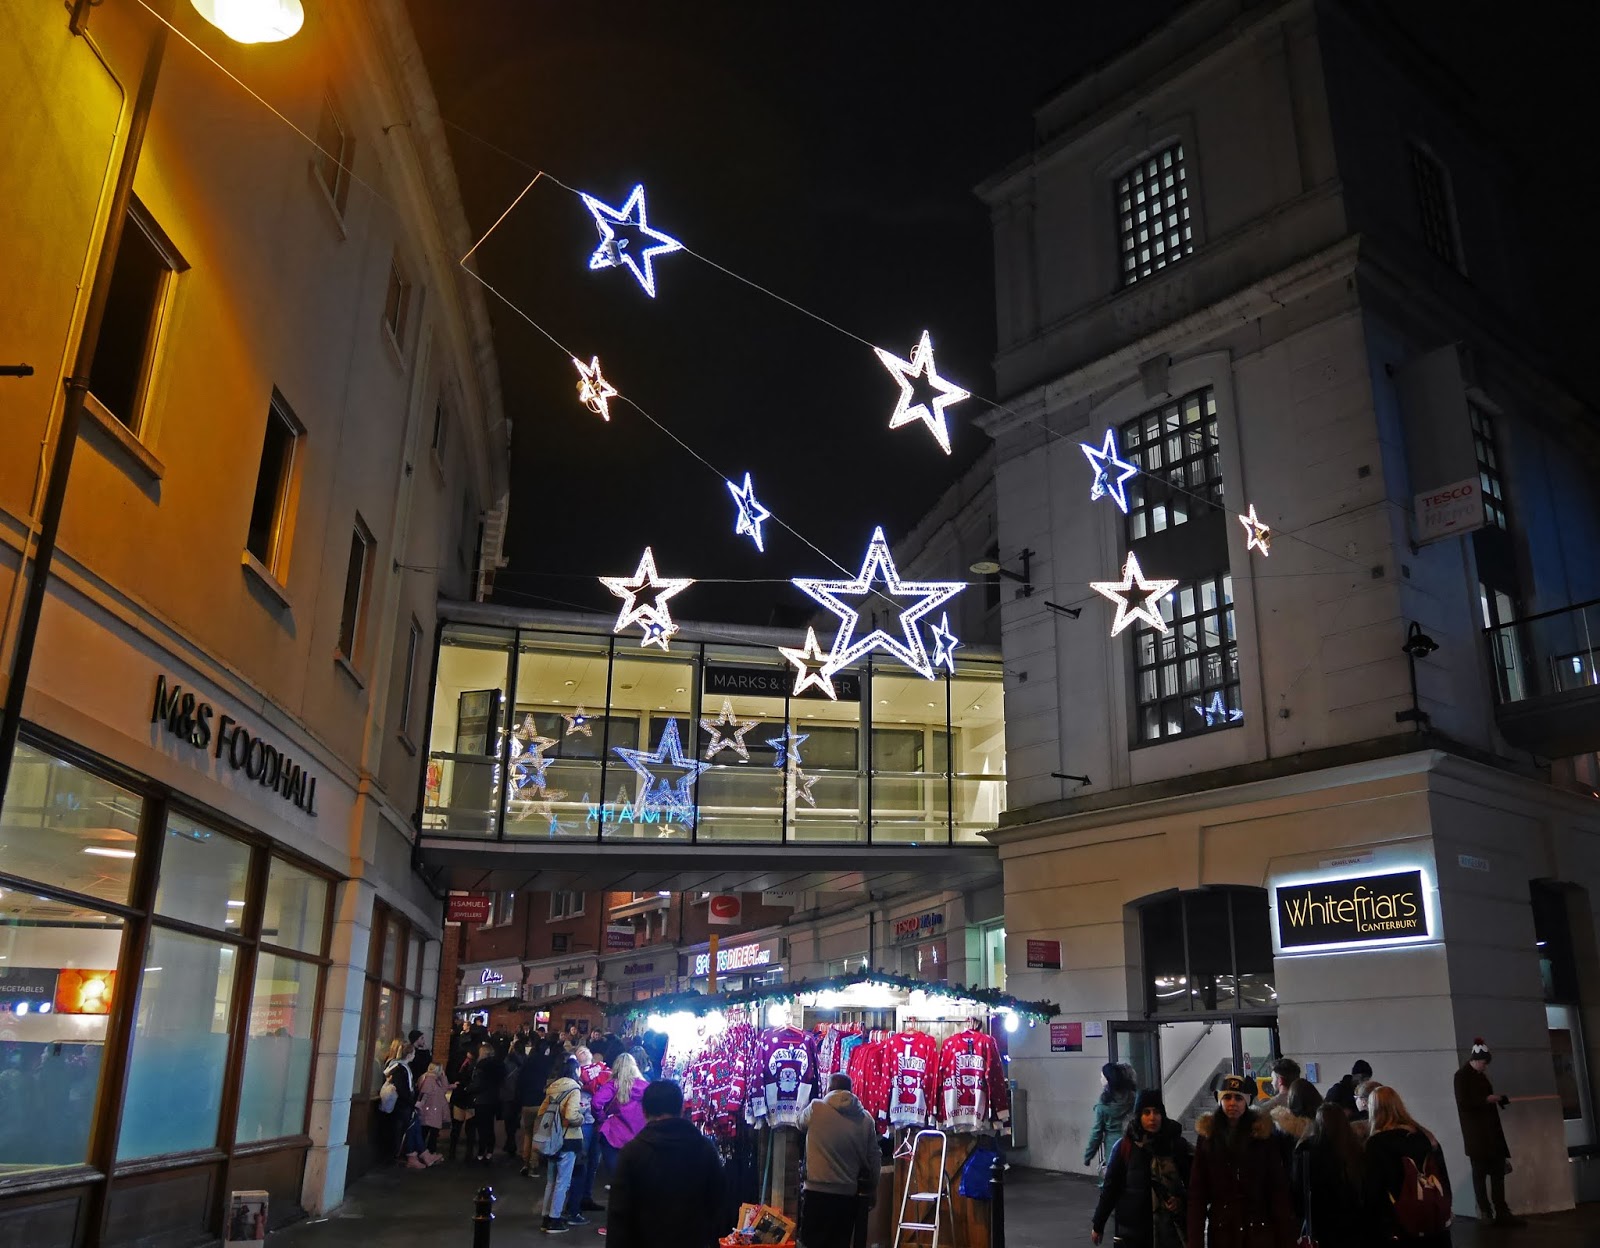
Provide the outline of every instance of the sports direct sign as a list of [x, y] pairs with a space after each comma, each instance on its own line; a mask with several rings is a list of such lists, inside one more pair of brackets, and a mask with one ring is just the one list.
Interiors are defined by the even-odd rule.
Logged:
[[1415, 495], [1417, 542], [1423, 544], [1483, 527], [1485, 520], [1484, 506], [1479, 479], [1474, 477]]
[[[768, 965], [771, 961], [772, 951], [770, 947], [754, 944], [718, 950], [717, 969], [719, 975], [728, 972]], [[692, 975], [699, 977], [708, 975], [710, 967], [709, 952], [695, 955]]]

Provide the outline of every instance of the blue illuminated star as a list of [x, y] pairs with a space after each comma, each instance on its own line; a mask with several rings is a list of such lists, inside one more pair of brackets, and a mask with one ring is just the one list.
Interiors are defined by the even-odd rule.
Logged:
[[[674, 817], [669, 812], [682, 812], [679, 822], [692, 822], [694, 804], [692, 787], [698, 775], [711, 765], [684, 753], [676, 719], [668, 719], [660, 743], [653, 752], [614, 746], [613, 751], [632, 767], [641, 778], [638, 806], [640, 810], [653, 806], [661, 808], [665, 817]], [[658, 779], [651, 768], [665, 766], [683, 773], [675, 780]]]
[[[964, 589], [964, 582], [907, 582], [900, 579], [881, 526], [875, 529], [860, 571], [855, 580], [835, 581], [794, 577], [792, 584], [837, 615], [841, 622], [822, 673], [829, 678], [875, 649], [889, 653], [926, 678], [933, 679], [933, 671], [918, 625], [920, 619]], [[873, 594], [881, 598], [916, 598], [917, 602], [897, 612], [902, 641], [877, 628], [858, 640], [854, 635], [861, 613], [841, 600], [840, 594], [863, 598]]]
[[[1095, 471], [1095, 480], [1091, 490], [1091, 501], [1109, 494], [1124, 514], [1128, 513], [1128, 503], [1124, 484], [1139, 472], [1138, 466], [1121, 459], [1117, 449], [1115, 429], [1107, 429], [1103, 446], [1099, 450], [1086, 443], [1079, 444]], [[1110, 471], [1113, 467], [1117, 470], [1114, 480]]]
[[[649, 226], [643, 185], [636, 185], [620, 210], [612, 208], [587, 193], [580, 193], [600, 232], [601, 242], [589, 259], [588, 266], [592, 271], [621, 265], [631, 271], [647, 294], [653, 298], [655, 293], [652, 261], [654, 257], [682, 249], [681, 242]], [[618, 238], [618, 225], [627, 227], [628, 237]]]
[[792, 728], [786, 728], [784, 737], [767, 739], [767, 743], [773, 747], [776, 753], [774, 766], [782, 767], [790, 760], [797, 769], [801, 764], [799, 746], [808, 739], [810, 734], [795, 734]]
[[1244, 717], [1243, 709], [1232, 709], [1226, 706], [1222, 692], [1217, 690], [1208, 706], [1197, 700], [1193, 706], [1194, 711], [1203, 716], [1208, 727], [1220, 722], [1240, 722]]
[[730, 480], [727, 485], [736, 502], [739, 514], [736, 522], [735, 535], [750, 534], [758, 550], [764, 553], [764, 541], [761, 526], [771, 513], [755, 499], [750, 473], [746, 471], [742, 490]]
[[934, 668], [944, 664], [953, 675], [955, 668], [954, 651], [961, 643], [957, 637], [949, 630], [947, 613], [942, 613], [940, 622], [930, 631], [936, 643], [931, 662]]

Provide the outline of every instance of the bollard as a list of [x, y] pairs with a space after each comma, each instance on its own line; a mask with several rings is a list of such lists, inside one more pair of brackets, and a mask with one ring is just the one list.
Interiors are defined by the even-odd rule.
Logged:
[[474, 1204], [475, 1210], [473, 1220], [473, 1248], [490, 1248], [490, 1237], [495, 1216], [492, 1210], [496, 1200], [492, 1187], [486, 1186], [479, 1189], [475, 1196]]
[[991, 1227], [990, 1248], [1005, 1248], [1006, 1240], [1005, 1229], [1004, 1179], [1006, 1167], [1003, 1149], [997, 1141], [995, 1158], [992, 1164], [991, 1179]]

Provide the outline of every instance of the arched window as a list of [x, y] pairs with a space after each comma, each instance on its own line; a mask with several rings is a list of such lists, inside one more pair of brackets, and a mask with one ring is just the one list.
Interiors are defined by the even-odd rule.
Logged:
[[1163, 894], [1138, 903], [1148, 1017], [1275, 1009], [1277, 1003], [1267, 893], [1263, 888], [1217, 887]]

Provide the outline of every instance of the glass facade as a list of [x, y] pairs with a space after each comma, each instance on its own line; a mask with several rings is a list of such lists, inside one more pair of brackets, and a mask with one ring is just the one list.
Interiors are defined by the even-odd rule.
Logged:
[[1003, 690], [1000, 663], [958, 655], [956, 671], [927, 680], [892, 662], [843, 671], [834, 680], [839, 697], [792, 696], [793, 668], [772, 645], [677, 642], [669, 652], [640, 648], [636, 639], [544, 629], [451, 624], [443, 632], [437, 664], [422, 827], [428, 836], [549, 841], [639, 839], [729, 843], [943, 843], [978, 840], [1005, 809]]

